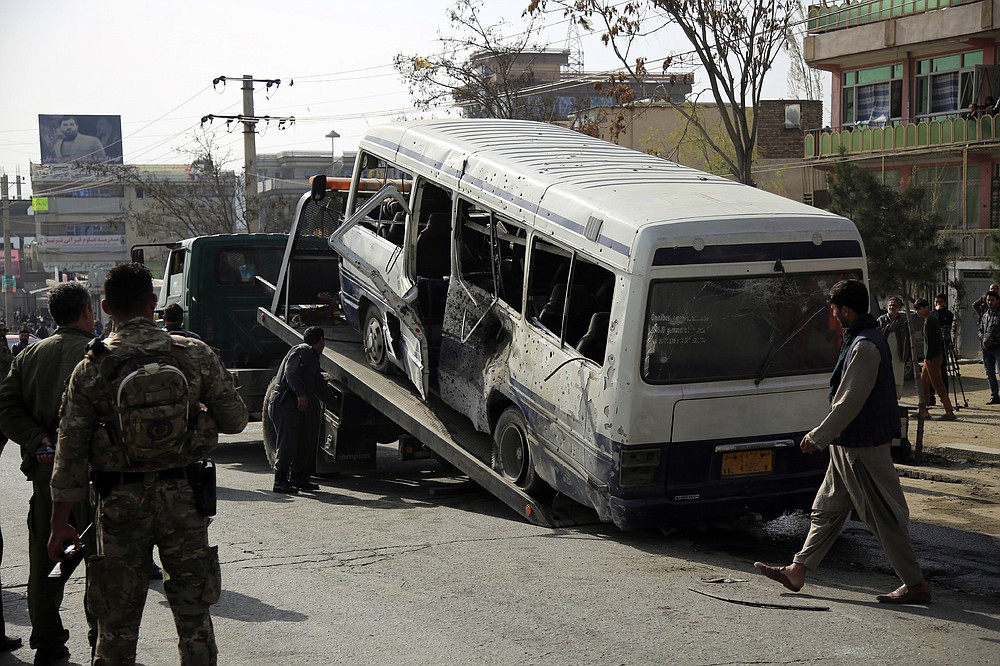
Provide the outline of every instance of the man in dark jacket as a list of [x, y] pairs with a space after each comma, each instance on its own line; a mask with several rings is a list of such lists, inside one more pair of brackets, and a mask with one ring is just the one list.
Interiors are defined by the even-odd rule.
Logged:
[[11, 349], [12, 356], [17, 356], [22, 351], [28, 347], [30, 343], [29, 341], [31, 333], [27, 328], [22, 328], [19, 332], [19, 342], [14, 345]]
[[[29, 567], [27, 593], [29, 616], [31, 623], [30, 647], [36, 650], [34, 664], [48, 664], [64, 658], [69, 654], [65, 644], [70, 636], [59, 617], [64, 585], [60, 579], [47, 578], [53, 566], [47, 551], [52, 504], [49, 486], [53, 468], [60, 403], [64, 385], [75, 367], [84, 357], [86, 347], [92, 338], [94, 317], [89, 290], [80, 282], [66, 282], [54, 287], [48, 294], [49, 309], [58, 326], [52, 335], [28, 347], [13, 359], [9, 373], [0, 386], [0, 430], [21, 446], [21, 470], [33, 485], [28, 514], [28, 541]], [[93, 510], [86, 498], [73, 504], [71, 519], [80, 532], [93, 522]], [[96, 624], [88, 612], [91, 644], [96, 640]], [[85, 537], [93, 553], [94, 531], [90, 530]]]
[[904, 583], [895, 591], [876, 597], [882, 603], [930, 603], [932, 592], [917, 561], [908, 530], [908, 509], [890, 453], [890, 441], [900, 433], [896, 395], [888, 347], [869, 312], [868, 291], [864, 284], [855, 280], [844, 280], [831, 287], [830, 300], [832, 313], [846, 329], [841, 352], [831, 378], [831, 410], [821, 424], [803, 437], [800, 443], [801, 451], [810, 454], [829, 449], [830, 457], [826, 475], [813, 503], [810, 529], [803, 546], [788, 566], [776, 567], [757, 562], [755, 566], [760, 573], [797, 592], [803, 587], [807, 572], [816, 569], [839, 535], [852, 509], [865, 521], [885, 551], [891, 566]]
[[1000, 404], [1000, 393], [998, 393], [997, 368], [1000, 364], [1000, 293], [991, 290], [986, 297], [987, 308], [982, 313], [979, 324], [979, 335], [981, 342], [984, 366], [991, 394], [991, 398], [987, 404]]
[[172, 334], [188, 337], [200, 340], [202, 339], [199, 335], [183, 327], [183, 323], [184, 313], [182, 307], [176, 303], [172, 303], [164, 308], [163, 315], [164, 329]]
[[333, 400], [333, 395], [322, 375], [319, 363], [319, 357], [325, 345], [323, 328], [312, 326], [304, 332], [304, 343], [295, 346], [287, 353], [278, 370], [278, 380], [267, 400], [267, 410], [275, 431], [276, 445], [275, 473], [273, 491], [277, 493], [294, 494], [300, 490], [314, 491], [320, 488], [308, 479], [314, 473], [319, 434], [319, 421], [321, 414], [320, 399]]

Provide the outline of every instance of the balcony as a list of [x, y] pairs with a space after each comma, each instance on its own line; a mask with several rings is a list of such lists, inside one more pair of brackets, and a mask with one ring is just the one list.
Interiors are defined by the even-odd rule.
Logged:
[[972, 229], [968, 230], [954, 229], [944, 229], [939, 232], [942, 236], [953, 239], [959, 248], [957, 260], [985, 260], [989, 258], [998, 230], [994, 229]]
[[833, 131], [813, 130], [806, 134], [804, 144], [804, 156], [806, 160], [838, 157], [842, 148], [849, 155], [888, 153], [901, 154], [907, 151], [946, 146], [996, 146], [1000, 136], [1000, 116], [987, 115], [976, 118], [957, 117], [922, 121], [915, 123], [877, 127], [854, 127]]
[[846, 2], [834, 6], [812, 5], [807, 9], [808, 34], [817, 34], [919, 14], [954, 6], [969, 4], [980, 0], [867, 0], [863, 2]]

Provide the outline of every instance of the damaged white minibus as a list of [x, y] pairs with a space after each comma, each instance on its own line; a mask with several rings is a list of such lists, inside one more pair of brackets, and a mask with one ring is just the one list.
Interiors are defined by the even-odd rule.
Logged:
[[386, 181], [377, 194], [352, 186], [344, 221], [329, 241], [341, 257], [341, 301], [347, 320], [361, 331], [367, 361], [382, 372], [397, 365], [425, 398], [431, 391], [493, 438], [494, 471], [532, 493], [553, 489], [597, 510], [600, 516], [624, 528], [703, 522], [746, 514], [768, 516], [809, 505], [823, 474], [825, 458], [800, 453], [797, 441], [827, 412], [829, 375], [837, 357], [841, 331], [828, 312], [826, 293], [835, 282], [848, 277], [867, 279], [862, 239], [851, 221], [812, 207], [546, 123], [470, 119], [420, 121], [373, 128], [360, 143], [353, 183]]

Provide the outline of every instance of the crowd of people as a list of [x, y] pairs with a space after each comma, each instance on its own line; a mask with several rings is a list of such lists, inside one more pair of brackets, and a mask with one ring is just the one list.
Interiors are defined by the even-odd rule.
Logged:
[[9, 318], [2, 307], [0, 307], [0, 322], [6, 322], [11, 326], [10, 330], [17, 332], [26, 331], [39, 339], [44, 339], [55, 326], [48, 312], [37, 309], [27, 312], [20, 308], [15, 309]]
[[[214, 476], [205, 476], [204, 455], [217, 446], [219, 433], [239, 433], [248, 421], [247, 409], [217, 355], [208, 345], [183, 331], [159, 329], [152, 318], [157, 299], [149, 270], [139, 264], [122, 264], [107, 272], [101, 308], [110, 322], [105, 338], [96, 337], [98, 319], [88, 290], [78, 282], [62, 283], [48, 292], [48, 311], [55, 331], [13, 355], [5, 342], [0, 347], [0, 431], [21, 448], [21, 470], [33, 485], [28, 511], [28, 614], [32, 626], [28, 644], [35, 652], [33, 664], [56, 664], [68, 658], [68, 632], [60, 621], [64, 578], [50, 576], [55, 562], [68, 567], [83, 560], [87, 578], [85, 608], [93, 664], [134, 664], [140, 625], [156, 547], [163, 566], [164, 592], [175, 617], [180, 664], [217, 664], [218, 657], [209, 609], [222, 589], [217, 549], [209, 545], [208, 525], [214, 512]], [[21, 638], [7, 636], [0, 607], [0, 652], [21, 648]], [[36, 312], [17, 321], [42, 318]], [[138, 363], [143, 372], [125, 372]]]
[[[933, 310], [928, 299], [919, 299], [913, 304], [917, 315], [922, 320], [923, 358], [919, 377], [923, 407], [921, 413], [924, 418], [931, 418], [927, 408], [935, 405], [939, 399], [946, 412], [938, 420], [957, 420], [949, 394], [949, 360], [956, 361], [953, 337], [955, 320], [954, 313], [949, 310], [947, 294], [939, 293], [934, 297]], [[1000, 404], [997, 379], [1000, 374], [1000, 313], [995, 305], [1000, 297], [1000, 286], [991, 283], [987, 292], [978, 298], [972, 305], [976, 318], [982, 358], [991, 395], [988, 405]], [[898, 398], [902, 396], [905, 369], [912, 361], [911, 339], [909, 319], [904, 315], [904, 300], [899, 296], [893, 295], [886, 300], [886, 312], [877, 319], [879, 329], [888, 342]]]

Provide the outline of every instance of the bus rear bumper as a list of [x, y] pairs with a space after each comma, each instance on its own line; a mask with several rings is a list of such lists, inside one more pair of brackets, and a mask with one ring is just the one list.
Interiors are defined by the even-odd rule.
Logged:
[[804, 488], [751, 496], [704, 498], [677, 500], [661, 496], [633, 498], [610, 497], [611, 520], [622, 530], [685, 526], [706, 525], [757, 513], [767, 519], [780, 515], [786, 511], [799, 509], [808, 510], [812, 505], [817, 488]]

